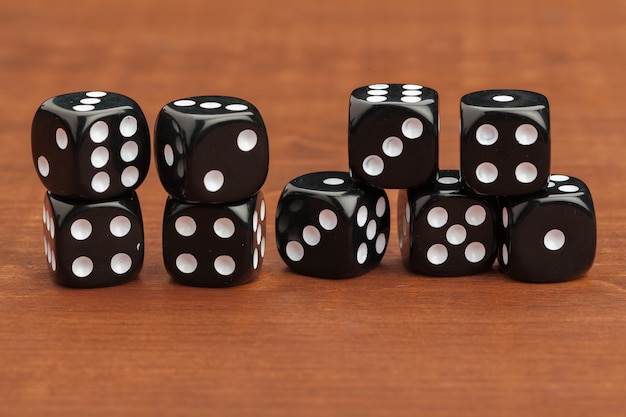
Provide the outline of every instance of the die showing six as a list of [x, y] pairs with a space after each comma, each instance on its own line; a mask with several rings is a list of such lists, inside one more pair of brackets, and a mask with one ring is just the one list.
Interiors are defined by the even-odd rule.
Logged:
[[147, 176], [150, 160], [150, 140], [149, 129], [142, 111], [135, 101], [125, 96], [111, 92], [91, 91], [66, 94], [48, 99], [37, 110], [33, 119], [31, 141], [33, 161], [40, 179], [45, 187], [55, 195], [76, 199], [95, 200], [114, 198], [137, 188]]

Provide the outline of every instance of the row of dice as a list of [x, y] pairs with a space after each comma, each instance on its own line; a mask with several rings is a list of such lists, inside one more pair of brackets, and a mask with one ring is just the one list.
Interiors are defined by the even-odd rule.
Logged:
[[[117, 93], [91, 91], [61, 95], [45, 101], [36, 112], [33, 122], [31, 139], [33, 161], [40, 179], [47, 189], [43, 207], [44, 251], [57, 282], [73, 287], [95, 287], [119, 284], [135, 277], [143, 265], [144, 249], [143, 223], [136, 189], [146, 177], [150, 162], [150, 138], [148, 126], [140, 107], [131, 99]], [[257, 275], [265, 252], [265, 230], [266, 206], [260, 189], [267, 175], [269, 164], [269, 150], [266, 129], [258, 110], [249, 102], [234, 97], [204, 96], [176, 100], [163, 107], [156, 121], [154, 148], [159, 177], [168, 195], [163, 222], [163, 254], [166, 268], [175, 279], [190, 285], [223, 286], [246, 282]]]
[[[297, 273], [326, 277], [345, 277], [363, 274], [376, 266], [384, 255], [389, 233], [384, 188], [398, 188], [398, 234], [402, 257], [408, 269], [420, 274], [439, 276], [470, 275], [489, 269], [497, 256], [503, 270], [516, 279], [534, 282], [557, 282], [579, 277], [592, 266], [596, 245], [596, 225], [592, 197], [587, 187], [581, 180], [563, 175], [550, 175], [550, 136], [548, 102], [542, 94], [517, 90], [489, 90], [467, 94], [461, 100], [461, 171], [438, 171], [438, 96], [435, 90], [415, 84], [375, 84], [355, 89], [350, 96], [348, 143], [350, 173], [315, 173], [296, 178], [286, 186], [278, 205], [276, 234], [278, 249], [284, 261]], [[333, 228], [324, 227], [323, 219], [333, 218]]]

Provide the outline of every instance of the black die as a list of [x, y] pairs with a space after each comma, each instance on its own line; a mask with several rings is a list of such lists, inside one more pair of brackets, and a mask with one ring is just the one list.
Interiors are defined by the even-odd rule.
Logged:
[[357, 276], [366, 273], [379, 264], [385, 252], [388, 240], [390, 219], [388, 199], [384, 190], [351, 181], [350, 174], [343, 172], [317, 172], [301, 176], [288, 183], [282, 193], [277, 207], [276, 220], [276, 237], [279, 254], [287, 265], [295, 272], [305, 275], [328, 278], [340, 278]]
[[459, 171], [440, 171], [436, 182], [433, 186], [398, 191], [398, 233], [402, 257], [406, 267], [416, 273], [434, 276], [454, 276], [475, 274], [490, 268], [494, 261], [497, 251], [497, 222], [496, 203], [494, 199], [469, 193], [461, 186]]
[[581, 180], [563, 175], [551, 175], [547, 190], [527, 197], [513, 197], [504, 200], [501, 219], [504, 230], [504, 239], [499, 252], [499, 262], [504, 272], [514, 279], [530, 282], [557, 282], [570, 280], [580, 277], [592, 266], [596, 250], [596, 220], [593, 202], [589, 189]]
[[266, 204], [261, 191], [244, 201], [225, 204], [190, 204], [168, 196], [163, 223], [163, 254], [165, 266], [170, 275], [179, 282], [190, 286], [219, 287], [231, 286], [249, 282], [258, 276], [265, 253], [266, 241]]
[[350, 169], [353, 176], [370, 184], [382, 188], [394, 188], [398, 189], [416, 187], [431, 181], [436, 173], [438, 164], [438, 133], [439, 129], [438, 96], [436, 90], [412, 84], [377, 84], [355, 89], [350, 96], [348, 145]]
[[242, 200], [255, 194], [261, 187], [267, 176], [269, 164], [269, 145], [265, 126], [259, 111], [250, 103], [239, 98], [219, 96], [203, 96], [177, 100], [164, 106], [157, 119], [155, 133], [155, 155], [159, 176], [165, 190], [172, 196], [187, 202], [210, 203], [222, 203]]
[[94, 202], [77, 202], [53, 195], [49, 192], [45, 193], [43, 209], [44, 237], [44, 248], [50, 270], [59, 284], [71, 287], [88, 288], [110, 286], [123, 283], [135, 277], [143, 266], [144, 250], [144, 239], [142, 217], [139, 202], [135, 191], [119, 199]]
[[31, 143], [33, 160], [39, 176], [45, 187], [55, 195], [79, 199], [102, 200], [117, 197], [136, 189], [146, 177], [150, 162], [150, 144], [149, 129], [142, 111], [135, 101], [125, 96], [109, 92], [92, 91], [66, 94], [46, 100], [36, 112], [32, 125]]
[[489, 90], [467, 94], [461, 100], [461, 173], [464, 183], [476, 193], [494, 196], [509, 196], [529, 194], [546, 188], [548, 178], [550, 171], [550, 141], [549, 108], [546, 97], [538, 93], [519, 90]]

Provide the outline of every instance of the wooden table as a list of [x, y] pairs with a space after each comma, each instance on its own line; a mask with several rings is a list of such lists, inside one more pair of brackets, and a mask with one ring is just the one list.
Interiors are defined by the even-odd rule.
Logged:
[[[624, 273], [626, 146], [626, 3], [620, 0], [585, 2], [529, 0], [518, 2], [487, 0], [435, 2], [417, 1], [238, 0], [223, 2], [110, 1], [96, 2], [4, 0], [0, 8], [0, 251], [0, 416], [270, 416], [622, 416], [626, 414], [626, 277]], [[441, 115], [440, 167], [459, 167], [459, 98], [467, 92], [491, 88], [520, 88], [543, 92], [551, 101], [553, 171], [584, 178], [594, 194], [598, 223], [598, 250], [594, 266], [584, 279], [562, 284], [534, 285], [514, 282], [495, 271], [470, 277], [440, 279], [415, 276], [402, 269], [398, 245], [392, 244], [380, 267], [368, 275], [348, 280], [324, 280], [298, 276], [288, 271], [276, 252], [272, 216], [269, 222], [268, 251], [261, 278], [247, 285], [228, 289], [202, 289], [177, 285], [167, 276], [161, 258], [160, 225], [166, 195], [153, 168], [139, 192], [145, 219], [146, 259], [139, 279], [119, 287], [76, 291], [55, 285], [47, 271], [42, 242], [41, 207], [44, 189], [36, 177], [30, 154], [30, 125], [35, 109], [45, 98], [66, 92], [97, 89], [121, 92], [138, 100], [152, 125], [162, 104], [188, 95], [217, 94], [240, 96], [256, 104], [266, 120], [271, 140], [271, 169], [264, 189], [272, 214], [283, 186], [292, 178], [309, 171], [347, 169], [347, 101], [352, 88], [375, 82], [407, 82], [428, 85], [439, 91]], [[395, 190], [389, 194], [395, 209]]]

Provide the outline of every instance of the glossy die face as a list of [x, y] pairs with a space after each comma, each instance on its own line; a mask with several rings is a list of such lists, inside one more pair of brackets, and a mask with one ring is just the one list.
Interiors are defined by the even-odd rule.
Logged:
[[398, 229], [401, 252], [406, 267], [416, 273], [434, 276], [454, 276], [475, 274], [490, 268], [496, 256], [497, 251], [496, 218], [495, 200], [468, 193], [462, 188], [458, 171], [440, 171], [436, 182], [433, 186], [407, 190], [400, 190], [398, 196]]
[[506, 274], [518, 280], [530, 282], [555, 282], [571, 280], [580, 277], [592, 266], [596, 250], [596, 220], [593, 202], [589, 189], [581, 180], [563, 175], [551, 175], [547, 190], [528, 197], [519, 197], [507, 199], [502, 210], [501, 221], [504, 228], [504, 239], [499, 252], [499, 263]]
[[179, 282], [187, 285], [209, 287], [222, 287], [242, 284], [252, 280], [259, 274], [265, 253], [266, 239], [265, 232], [266, 204], [261, 191], [247, 199], [236, 203], [222, 204], [189, 204], [168, 196], [163, 223], [163, 252], [165, 267], [173, 278]]
[[546, 188], [550, 168], [550, 143], [549, 110], [547, 98], [538, 93], [518, 90], [490, 90], [467, 94], [461, 100], [461, 174], [465, 185], [476, 193], [494, 196], [508, 196], [529, 194]]
[[211, 203], [220, 203], [237, 201], [250, 197], [260, 189], [266, 178], [269, 165], [269, 151], [267, 134], [264, 123], [258, 110], [250, 103], [239, 98], [218, 96], [205, 96], [182, 99], [169, 103], [161, 111], [157, 120], [155, 134], [155, 156], [160, 179], [166, 191], [172, 196], [188, 202]]
[[150, 144], [149, 131], [144, 115], [135, 101], [123, 95], [107, 92], [92, 91], [67, 94], [51, 98], [43, 103], [34, 115], [31, 140], [33, 160], [39, 177], [46, 188], [56, 195], [73, 198], [96, 200], [102, 200], [117, 197], [137, 188], [146, 177], [150, 161]]
[[300, 176], [287, 184], [279, 200], [276, 216], [276, 238], [279, 253], [287, 265], [295, 272], [304, 275], [328, 278], [340, 278], [357, 276], [366, 273], [378, 265], [384, 254], [388, 242], [390, 217], [388, 198], [383, 190], [352, 181], [348, 173], [342, 172], [317, 172]]
[[420, 186], [432, 180], [437, 170], [438, 162], [438, 139], [439, 121], [437, 92], [432, 89], [412, 84], [377, 84], [358, 88], [352, 92], [350, 99], [348, 145], [350, 170], [354, 177], [372, 185], [382, 188], [407, 188]]
[[80, 203], [54, 196], [48, 191], [44, 198], [43, 212], [44, 236], [44, 248], [50, 270], [59, 284], [71, 287], [88, 288], [110, 286], [123, 283], [135, 277], [143, 266], [144, 250], [144, 241], [142, 217], [137, 195], [133, 192], [120, 199], [96, 202]]

